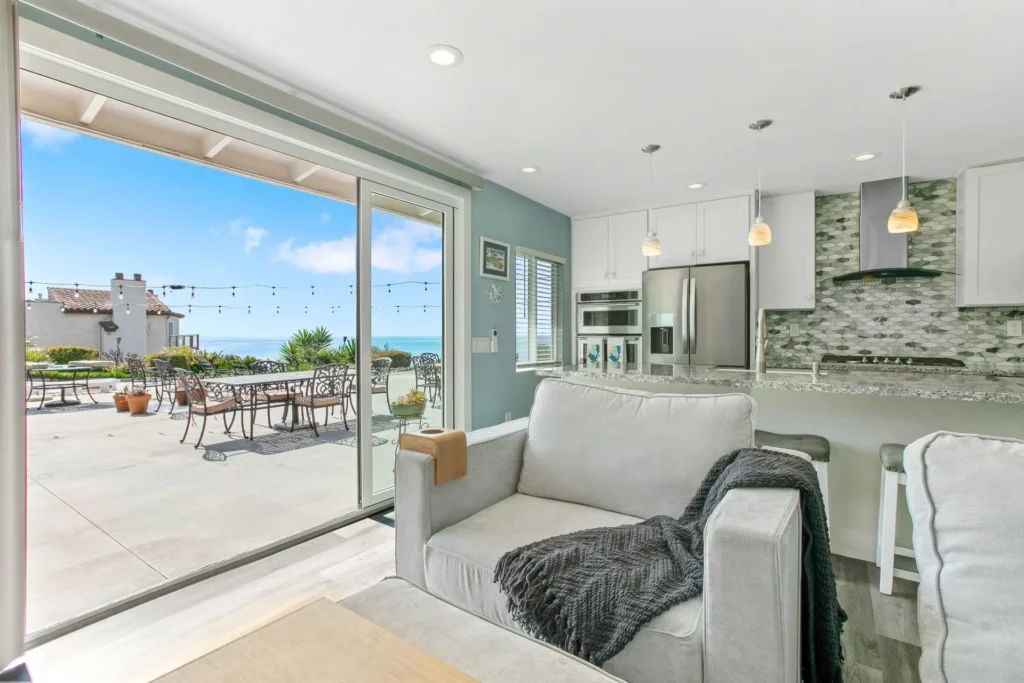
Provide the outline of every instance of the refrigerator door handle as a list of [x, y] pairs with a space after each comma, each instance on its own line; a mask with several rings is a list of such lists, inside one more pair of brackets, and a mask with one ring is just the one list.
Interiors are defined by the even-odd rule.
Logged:
[[695, 279], [689, 279], [689, 334], [692, 338], [692, 342], [689, 345], [689, 353], [696, 353], [697, 340], [696, 317], [696, 292], [697, 288]]
[[682, 291], [680, 315], [680, 326], [682, 341], [682, 346], [681, 353], [688, 354], [691, 352], [690, 347], [690, 329], [687, 322], [687, 309], [689, 298], [689, 288], [691, 280], [688, 278], [682, 280]]

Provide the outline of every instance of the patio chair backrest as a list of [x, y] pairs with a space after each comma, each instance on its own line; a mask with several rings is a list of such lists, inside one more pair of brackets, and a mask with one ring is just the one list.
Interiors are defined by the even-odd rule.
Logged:
[[381, 357], [371, 361], [371, 384], [375, 386], [382, 386], [387, 385], [391, 366], [392, 364], [392, 359], [388, 357]]
[[339, 363], [320, 366], [315, 368], [313, 378], [309, 386], [309, 397], [314, 398], [331, 398], [347, 396], [350, 391], [351, 379], [348, 365]]
[[205, 390], [197, 374], [191, 371], [175, 368], [174, 373], [180, 385], [181, 390], [185, 392], [189, 405], [200, 405], [205, 403]]
[[145, 378], [146, 365], [142, 359], [137, 357], [128, 357], [126, 360], [130, 375], [133, 380], [141, 380]]
[[281, 373], [286, 372], [287, 369], [285, 363], [279, 361], [265, 360], [259, 360], [253, 362], [250, 366], [251, 374], [264, 374]]
[[427, 384], [436, 383], [440, 381], [440, 374], [438, 366], [440, 362], [440, 357], [436, 354], [427, 352], [420, 355], [412, 359], [415, 375], [417, 383], [423, 382]]
[[154, 359], [153, 363], [155, 367], [158, 374], [165, 377], [171, 375], [171, 370], [170, 361], [158, 359]]
[[196, 362], [198, 366], [202, 371], [204, 376], [209, 377], [214, 377], [218, 376], [219, 372], [217, 368], [211, 364], [207, 362], [201, 361]]

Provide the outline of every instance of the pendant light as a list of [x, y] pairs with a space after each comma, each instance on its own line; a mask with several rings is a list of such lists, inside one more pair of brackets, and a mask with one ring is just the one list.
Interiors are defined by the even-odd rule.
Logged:
[[757, 207], [755, 220], [748, 233], [748, 245], [755, 247], [765, 246], [771, 243], [772, 236], [770, 227], [761, 214], [762, 199], [761, 180], [761, 156], [760, 133], [772, 124], [772, 119], [761, 119], [751, 123], [747, 126], [758, 133], [757, 155], [758, 159], [758, 178], [756, 208]]
[[659, 150], [661, 146], [657, 144], [647, 144], [640, 149], [649, 156], [649, 208], [647, 216], [647, 233], [642, 245], [642, 254], [646, 257], [653, 257], [661, 254], [662, 248], [660, 241], [657, 236], [653, 220], [653, 154]]
[[889, 233], [908, 233], [917, 231], [919, 227], [919, 218], [917, 213], [911, 206], [908, 199], [908, 185], [906, 171], [906, 99], [920, 91], [920, 86], [906, 86], [890, 93], [889, 98], [902, 101], [902, 179], [903, 189], [902, 198], [889, 216], [887, 227]]

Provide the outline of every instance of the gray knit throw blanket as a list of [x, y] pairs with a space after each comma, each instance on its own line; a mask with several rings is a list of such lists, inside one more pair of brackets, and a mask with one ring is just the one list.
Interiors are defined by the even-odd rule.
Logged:
[[508, 598], [508, 608], [515, 621], [531, 635], [600, 666], [623, 649], [646, 622], [675, 605], [703, 593], [703, 545], [705, 524], [728, 490], [739, 487], [794, 488], [801, 492], [803, 533], [802, 586], [802, 676], [804, 683], [841, 683], [843, 657], [840, 636], [846, 615], [838, 603], [831, 562], [824, 504], [813, 465], [797, 456], [757, 449], [741, 449], [722, 457], [714, 464], [679, 520], [660, 515], [636, 524], [585, 530], [550, 538], [509, 551], [497, 563], [494, 578]]

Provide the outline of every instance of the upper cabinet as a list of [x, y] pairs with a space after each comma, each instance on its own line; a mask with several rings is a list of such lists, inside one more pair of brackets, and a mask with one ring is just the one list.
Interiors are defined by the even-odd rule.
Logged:
[[662, 245], [662, 253], [650, 260], [650, 266], [654, 268], [695, 265], [748, 260], [750, 256], [747, 241], [747, 233], [750, 223], [750, 201], [748, 195], [692, 204], [662, 208], [654, 211], [655, 226]]
[[768, 197], [763, 198], [762, 213], [771, 227], [772, 239], [770, 244], [757, 248], [758, 266], [758, 307], [771, 310], [804, 309], [813, 309], [815, 305], [815, 204], [814, 191], [796, 194]]
[[957, 265], [956, 290], [958, 307], [979, 306], [1015, 306], [1024, 304], [1024, 234], [1019, 219], [1021, 199], [1024, 195], [1024, 162], [964, 169], [958, 177], [957, 202]]
[[647, 265], [641, 251], [642, 244], [646, 234], [646, 211], [640, 211], [606, 217], [576, 220], [572, 224], [572, 276], [574, 288], [595, 288], [636, 287], [640, 285], [642, 274]]

